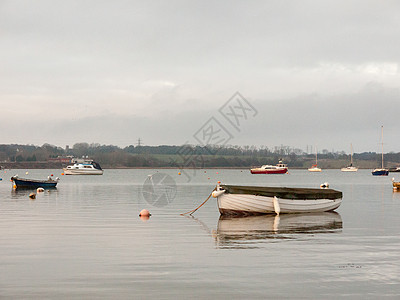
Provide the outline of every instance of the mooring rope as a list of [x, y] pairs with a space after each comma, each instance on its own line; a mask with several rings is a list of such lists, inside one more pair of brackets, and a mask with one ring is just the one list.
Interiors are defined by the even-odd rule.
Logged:
[[196, 208], [192, 210], [185, 213], [181, 213], [180, 215], [187, 215], [187, 214], [191, 215], [195, 212], [209, 200], [212, 195], [212, 193], [218, 188], [216, 187], [215, 187], [210, 194], [206, 200], [200, 205]]

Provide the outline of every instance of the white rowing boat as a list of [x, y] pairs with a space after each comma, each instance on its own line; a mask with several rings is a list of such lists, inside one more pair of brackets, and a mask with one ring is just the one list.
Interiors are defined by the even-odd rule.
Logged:
[[218, 184], [216, 189], [212, 194], [214, 198], [217, 198], [218, 206], [221, 215], [244, 215], [259, 214], [302, 213], [308, 213], [332, 211], [336, 209], [341, 205], [342, 199], [342, 192], [331, 189], [297, 188], [275, 187], [262, 187], [244, 186], [222, 185]]

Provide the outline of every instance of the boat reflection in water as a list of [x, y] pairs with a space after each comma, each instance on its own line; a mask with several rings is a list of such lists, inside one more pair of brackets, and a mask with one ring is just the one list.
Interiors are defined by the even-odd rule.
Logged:
[[28, 199], [29, 195], [33, 192], [38, 196], [38, 195], [42, 195], [45, 197], [49, 197], [47, 196], [51, 195], [53, 196], [58, 194], [58, 190], [55, 186], [54, 188], [46, 188], [44, 192], [38, 193], [37, 194], [36, 189], [16, 189], [12, 188], [11, 191], [11, 199], [16, 200], [24, 199], [24, 200]]
[[297, 214], [267, 215], [263, 215], [243, 217], [230, 217], [220, 216], [217, 229], [214, 235], [218, 246], [224, 248], [252, 248], [257, 247], [257, 243], [264, 242], [269, 239], [295, 239], [299, 238], [305, 234], [330, 233], [334, 233], [341, 232], [343, 226], [341, 216], [336, 212], [323, 212], [321, 213]]

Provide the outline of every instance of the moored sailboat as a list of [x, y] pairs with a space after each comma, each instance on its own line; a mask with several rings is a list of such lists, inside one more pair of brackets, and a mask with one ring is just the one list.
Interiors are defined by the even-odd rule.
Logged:
[[318, 163], [317, 152], [318, 152], [316, 147], [316, 155], [315, 153], [316, 158], [316, 162], [313, 166], [312, 164], [312, 167], [308, 169], [308, 171], [313, 172], [321, 172], [322, 170], [322, 169], [318, 167]]
[[346, 167], [341, 168], [341, 171], [344, 172], [357, 172], [358, 170], [358, 168], [354, 166], [353, 165], [353, 148], [351, 143], [351, 158], [350, 165]]
[[377, 176], [388, 176], [389, 172], [389, 170], [385, 168], [384, 169], [383, 152], [383, 126], [381, 126], [381, 137], [382, 141], [381, 146], [382, 144], [382, 149], [381, 168], [374, 169], [372, 172], [372, 175]]

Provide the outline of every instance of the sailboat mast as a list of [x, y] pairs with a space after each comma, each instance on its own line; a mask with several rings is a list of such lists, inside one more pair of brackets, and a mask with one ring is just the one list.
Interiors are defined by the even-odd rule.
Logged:
[[353, 152], [352, 143], [351, 146], [351, 167], [353, 164]]
[[382, 146], [382, 170], [384, 168], [383, 155], [383, 126], [381, 126], [381, 132]]

